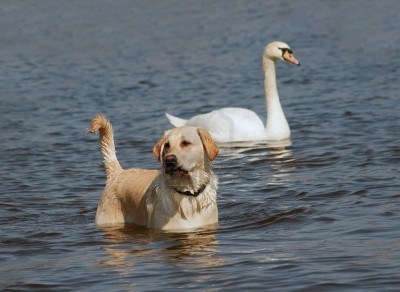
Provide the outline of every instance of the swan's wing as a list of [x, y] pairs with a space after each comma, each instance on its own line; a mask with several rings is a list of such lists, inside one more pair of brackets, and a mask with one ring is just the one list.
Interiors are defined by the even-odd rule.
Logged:
[[186, 125], [187, 121], [187, 120], [176, 117], [171, 115], [167, 113], [165, 114], [167, 118], [172, 125], [176, 127], [178, 127]]
[[243, 141], [256, 140], [263, 140], [265, 133], [265, 128], [263, 123], [259, 117], [253, 112], [249, 110], [240, 108], [221, 108], [223, 109], [213, 111], [209, 113], [195, 116], [188, 120], [186, 124], [192, 126], [200, 127], [209, 131], [217, 142]]

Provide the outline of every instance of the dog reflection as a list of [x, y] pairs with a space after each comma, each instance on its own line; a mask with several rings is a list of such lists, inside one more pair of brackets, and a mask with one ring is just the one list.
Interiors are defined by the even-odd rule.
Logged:
[[[216, 238], [215, 231], [216, 226], [206, 229], [202, 229], [195, 232], [185, 233], [170, 233], [152, 230], [143, 227], [133, 226], [125, 227], [121, 226], [117, 227], [106, 227], [102, 228], [105, 236], [105, 240], [111, 244], [102, 248], [112, 257], [102, 262], [103, 264], [123, 268], [134, 266], [136, 262], [140, 262], [142, 258], [147, 260], [152, 258], [156, 262], [162, 261], [170, 266], [209, 267], [219, 266], [223, 264], [223, 260], [218, 255], [219, 242]], [[161, 243], [161, 248], [154, 248], [153, 243]]]

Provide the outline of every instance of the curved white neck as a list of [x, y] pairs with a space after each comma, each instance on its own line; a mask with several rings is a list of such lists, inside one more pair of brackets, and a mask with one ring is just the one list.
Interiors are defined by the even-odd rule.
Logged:
[[266, 133], [266, 138], [270, 140], [278, 140], [285, 139], [290, 137], [290, 129], [284, 114], [280, 101], [277, 88], [276, 80], [276, 76], [275, 61], [268, 58], [264, 58], [263, 62], [263, 66], [265, 77], [264, 83], [266, 99], [267, 114]]

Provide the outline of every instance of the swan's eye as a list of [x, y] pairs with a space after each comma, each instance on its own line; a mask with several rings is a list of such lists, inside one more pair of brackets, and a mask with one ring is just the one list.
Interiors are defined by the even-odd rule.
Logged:
[[279, 48], [282, 52], [282, 56], [286, 53], [293, 54], [293, 50], [292, 50], [288, 48]]
[[164, 149], [166, 149], [170, 148], [170, 146], [169, 142], [168, 142], [164, 144]]
[[181, 142], [181, 147], [186, 147], [192, 144], [188, 141], [184, 140]]

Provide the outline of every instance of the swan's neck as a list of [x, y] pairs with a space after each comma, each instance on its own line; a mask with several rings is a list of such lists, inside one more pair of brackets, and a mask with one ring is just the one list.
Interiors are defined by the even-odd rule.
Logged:
[[267, 139], [272, 140], [278, 140], [285, 139], [290, 137], [290, 129], [284, 114], [280, 101], [277, 88], [276, 80], [276, 76], [275, 61], [264, 57], [263, 63], [263, 67], [265, 75], [264, 85], [265, 89], [266, 100], [267, 114], [266, 133]]

